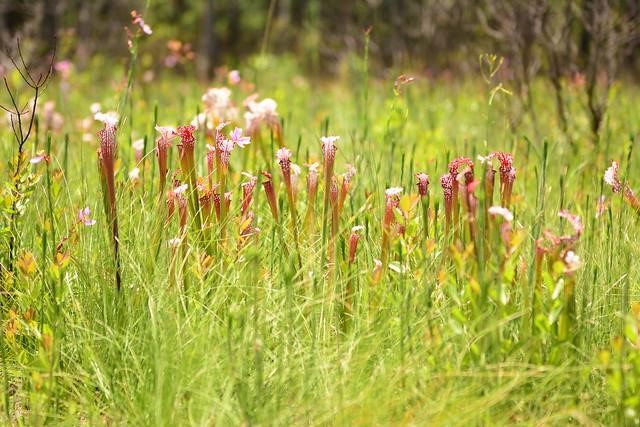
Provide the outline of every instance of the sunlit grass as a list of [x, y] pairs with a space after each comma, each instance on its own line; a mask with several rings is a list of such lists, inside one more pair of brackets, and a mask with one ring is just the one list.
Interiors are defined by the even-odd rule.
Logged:
[[[535, 140], [527, 117], [515, 132], [509, 127], [510, 96], [499, 93], [489, 106], [491, 88], [481, 82], [449, 83], [418, 78], [395, 93], [393, 80], [366, 78], [360, 66], [331, 83], [305, 80], [288, 61], [264, 57], [240, 71], [250, 84], [231, 87], [237, 117], [218, 133], [226, 140], [237, 124], [253, 137], [248, 147], [232, 149], [227, 165], [217, 156], [210, 174], [206, 144], [216, 145], [215, 132], [194, 131], [193, 164], [176, 136], [169, 151], [166, 188], [161, 187], [155, 149], [155, 125], [188, 125], [198, 112], [207, 112], [214, 128], [221, 120], [199, 99], [206, 89], [188, 77], [166, 76], [133, 85], [130, 107], [119, 104], [125, 84], [94, 84], [93, 73], [72, 75], [69, 82], [52, 81], [45, 94], [65, 119], [61, 129], [48, 130], [41, 124], [28, 149], [30, 158], [43, 149], [51, 158], [28, 167], [40, 177], [19, 220], [17, 272], [3, 281], [3, 388], [9, 392], [9, 416], [14, 423], [170, 425], [305, 424], [607, 424], [638, 423], [638, 350], [630, 307], [638, 301], [638, 215], [621, 194], [614, 194], [602, 179], [611, 159], [620, 162], [620, 175], [630, 187], [639, 186], [633, 137], [638, 130], [634, 87], [616, 94], [600, 146], [591, 145], [579, 93], [569, 91], [573, 147], [558, 129], [551, 100], [538, 95], [542, 140]], [[89, 105], [99, 101], [102, 112], [119, 109], [115, 181], [121, 289], [116, 286], [113, 235], [95, 156], [101, 123], [94, 121]], [[450, 224], [439, 177], [469, 170], [450, 171], [449, 162], [464, 155], [472, 161], [478, 186], [455, 197]], [[477, 158], [497, 151], [512, 153], [516, 176], [510, 196], [505, 197], [497, 159], [493, 199], [487, 196], [488, 169]], [[277, 101], [277, 118], [267, 118], [254, 130], [244, 122], [242, 101], [254, 92]], [[551, 246], [543, 259], [536, 259], [537, 241], [545, 231], [574, 240]], [[307, 164], [320, 163], [316, 198], [309, 198]], [[0, 128], [5, 160], [16, 154], [9, 127]], [[252, 181], [243, 172], [258, 178], [245, 211], [241, 183]], [[563, 209], [581, 218], [582, 231], [558, 216]], [[350, 163], [356, 171], [343, 199], [341, 183]], [[327, 136], [337, 135], [335, 160], [327, 160]], [[494, 204], [510, 209], [512, 220], [486, 212]], [[415, 174], [429, 174], [428, 192], [420, 195]], [[133, 141], [142, 138], [147, 142], [137, 162]], [[211, 215], [202, 208], [204, 190], [211, 192]], [[269, 201], [264, 171], [272, 175], [273, 205]], [[169, 219], [166, 191], [176, 197], [173, 216]], [[360, 239], [351, 259], [353, 226]], [[225, 209], [223, 191], [232, 191], [231, 204]], [[171, 192], [187, 183], [183, 196]], [[289, 162], [301, 166], [299, 176]], [[580, 260], [567, 257], [569, 248]]]

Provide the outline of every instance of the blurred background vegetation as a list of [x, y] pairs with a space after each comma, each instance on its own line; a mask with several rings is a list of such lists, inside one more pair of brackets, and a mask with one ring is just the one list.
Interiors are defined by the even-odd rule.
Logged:
[[505, 56], [513, 73], [539, 73], [558, 68], [555, 72], [572, 73], [585, 69], [593, 55], [598, 62], [613, 62], [635, 72], [639, 66], [637, 27], [640, 4], [637, 0], [521, 0], [502, 1], [480, 0], [165, 0], [159, 1], [127, 0], [0, 0], [1, 41], [4, 46], [12, 45], [17, 35], [36, 41], [42, 51], [50, 50], [56, 38], [62, 47], [61, 55], [74, 60], [79, 67], [85, 66], [93, 55], [126, 56], [125, 27], [130, 22], [130, 10], [137, 9], [154, 30], [154, 36], [145, 46], [158, 60], [172, 52], [171, 40], [188, 44], [196, 55], [198, 72], [201, 77], [211, 76], [215, 65], [233, 65], [248, 55], [263, 51], [281, 54], [294, 54], [308, 70], [320, 74], [333, 73], [347, 54], [361, 51], [364, 29], [372, 27], [371, 56], [378, 70], [409, 66], [435, 73], [476, 73], [478, 55], [484, 52], [495, 52]]

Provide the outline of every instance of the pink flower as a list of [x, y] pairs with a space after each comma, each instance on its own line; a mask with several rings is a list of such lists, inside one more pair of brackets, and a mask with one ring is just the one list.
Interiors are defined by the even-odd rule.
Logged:
[[78, 216], [79, 222], [83, 223], [86, 226], [93, 226], [96, 222], [96, 220], [91, 218], [91, 211], [89, 207], [85, 207], [79, 211]]
[[335, 143], [341, 138], [338, 136], [324, 136], [321, 137], [323, 157], [324, 157], [326, 163], [330, 162], [332, 165], [337, 151], [337, 147]]
[[59, 73], [64, 81], [68, 79], [73, 68], [73, 64], [71, 61], [67, 60], [62, 60], [55, 63], [54, 66], [55, 71]]
[[250, 142], [250, 137], [246, 136], [242, 136], [243, 132], [242, 128], [237, 127], [230, 133], [229, 137], [232, 142], [236, 145], [242, 148], [249, 144]]
[[136, 10], [131, 10], [132, 23], [135, 25], [139, 26], [143, 33], [150, 35], [152, 34], [152, 31], [149, 25], [146, 24], [142, 17]]
[[42, 150], [35, 155], [35, 156], [31, 158], [29, 162], [34, 165], [44, 161], [49, 164], [50, 159], [48, 155]]
[[241, 79], [241, 78], [240, 74], [238, 70], [231, 70], [228, 74], [228, 83], [231, 85], [236, 85], [240, 83]]
[[282, 169], [284, 176], [285, 174], [285, 179], [290, 173], [291, 160], [292, 152], [288, 148], [284, 147], [278, 150], [276, 154], [277, 159], [279, 164]]
[[177, 185], [173, 190], [173, 193], [176, 195], [185, 193], [185, 192], [188, 188], [188, 184]]
[[604, 176], [604, 182], [608, 185], [612, 187], [612, 192], [616, 193], [620, 192], [622, 188], [622, 184], [619, 178], [618, 173], [619, 165], [616, 161], [612, 161], [610, 167], [605, 171]]
[[416, 184], [418, 188], [418, 192], [421, 197], [425, 197], [428, 194], [429, 177], [427, 174], [423, 173], [417, 173], [415, 178], [419, 181]]

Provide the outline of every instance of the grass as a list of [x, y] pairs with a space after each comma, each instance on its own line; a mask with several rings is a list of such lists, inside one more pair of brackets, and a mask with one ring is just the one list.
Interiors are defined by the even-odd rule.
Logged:
[[[263, 132], [262, 141], [232, 153], [227, 186], [234, 191], [231, 211], [240, 210], [242, 172], [272, 171], [279, 202], [279, 222], [274, 221], [261, 185], [256, 186], [252, 208], [260, 233], [236, 251], [237, 214], [229, 219], [225, 243], [217, 239], [210, 259], [193, 232], [180, 251], [171, 251], [166, 242], [179, 234], [176, 218], [162, 228], [158, 258], [153, 238], [166, 213], [158, 203], [153, 124], [186, 125], [202, 108], [200, 97], [206, 88], [187, 77], [166, 76], [133, 85], [129, 107], [121, 107], [116, 185], [123, 290], [116, 291], [110, 229], [102, 208], [100, 179], [95, 159], [97, 123], [81, 129], [92, 102], [101, 102], [104, 111], [119, 107], [123, 85], [96, 79], [92, 73], [73, 75], [67, 88], [53, 79], [43, 97], [55, 102], [65, 121], [63, 131], [51, 133], [51, 162], [28, 167], [39, 179], [19, 220], [18, 272], [3, 279], [3, 382], [9, 407], [3, 406], [3, 422], [21, 425], [58, 424], [202, 425], [275, 424], [371, 425], [375, 424], [490, 425], [638, 424], [638, 403], [632, 399], [640, 381], [630, 307], [640, 301], [638, 215], [602, 183], [603, 172], [615, 158], [632, 186], [638, 186], [636, 136], [639, 123], [636, 87], [622, 83], [614, 89], [607, 126], [598, 146], [589, 141], [588, 124], [578, 88], [569, 91], [572, 146], [555, 121], [552, 99], [542, 81], [536, 84], [541, 140], [535, 140], [527, 117], [514, 132], [508, 122], [516, 100], [500, 93], [489, 106], [490, 88], [480, 81], [454, 82], [420, 79], [394, 95], [392, 80], [365, 77], [358, 62], [332, 83], [305, 80], [288, 59], [262, 56], [241, 71], [263, 97], [275, 98], [284, 127], [284, 142], [299, 165], [322, 160], [320, 136], [340, 134], [335, 171], [340, 175], [348, 162], [358, 169], [343, 210], [337, 236], [335, 268], [327, 268], [322, 212], [325, 179], [320, 176], [314, 231], [303, 231], [306, 167], [298, 181], [297, 212], [301, 242], [294, 244], [287, 197], [275, 155], [279, 143]], [[466, 155], [476, 162], [476, 178], [484, 179], [477, 156], [498, 150], [512, 152], [517, 173], [511, 210], [514, 214], [512, 251], [508, 257], [497, 231], [486, 236], [488, 247], [476, 259], [467, 235], [454, 239], [444, 234], [444, 203], [438, 181], [451, 159]], [[399, 200], [395, 221], [405, 221], [406, 237], [392, 236], [388, 266], [375, 281], [374, 260], [380, 258], [386, 187], [404, 187], [404, 194], [417, 194], [414, 175], [422, 170], [431, 176], [429, 238], [423, 238], [421, 212], [408, 197]], [[580, 216], [586, 228], [573, 248], [583, 261], [577, 272], [567, 274], [552, 256], [537, 292], [534, 287], [535, 243], [544, 228], [569, 235], [571, 227], [557, 216], [562, 208]], [[575, 311], [567, 338], [560, 337], [558, 320], [570, 302], [564, 296], [570, 282], [575, 284]], [[139, 182], [134, 186], [126, 175], [136, 164], [131, 143], [140, 137], [148, 140]], [[350, 229], [355, 225], [364, 225], [354, 265], [347, 264]], [[206, 175], [205, 143], [199, 134], [195, 153], [199, 176]], [[3, 159], [16, 154], [9, 127], [1, 127]], [[77, 221], [78, 211], [88, 205], [98, 223], [87, 227]], [[42, 123], [29, 154], [46, 148], [47, 134]], [[351, 285], [354, 306], [345, 314], [340, 295]], [[482, 184], [478, 188], [480, 226], [492, 220], [484, 213]], [[596, 219], [596, 201], [606, 194], [607, 210]], [[178, 167], [178, 151], [173, 147], [170, 171]], [[245, 96], [236, 87], [236, 102]]]

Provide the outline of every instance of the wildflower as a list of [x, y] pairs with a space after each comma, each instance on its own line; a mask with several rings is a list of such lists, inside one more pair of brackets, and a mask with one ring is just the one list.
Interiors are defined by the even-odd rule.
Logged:
[[260, 125], [264, 124], [274, 132], [274, 138], [280, 142], [280, 132], [281, 132], [278, 113], [276, 112], [277, 104], [272, 98], [266, 98], [258, 102], [252, 99], [245, 103], [248, 110], [245, 114], [245, 118], [246, 128], [249, 134], [254, 135], [258, 132]]
[[623, 192], [625, 200], [639, 215], [640, 213], [640, 200], [628, 185], [623, 185], [618, 175], [619, 164], [615, 161], [612, 161], [611, 166], [605, 171], [604, 178], [605, 183], [612, 187], [613, 193]]
[[103, 123], [105, 127], [110, 128], [114, 128], [117, 126], [119, 119], [118, 114], [114, 112], [110, 112], [104, 113], [98, 110], [94, 115], [94, 119]]
[[392, 187], [385, 190], [385, 196], [389, 199], [395, 198], [395, 197], [400, 195], [403, 191], [403, 188], [399, 187]]
[[581, 259], [574, 251], [570, 250], [565, 253], [563, 260], [565, 265], [565, 273], [571, 273], [577, 271], [581, 265]]
[[230, 133], [229, 137], [232, 142], [236, 145], [242, 148], [249, 144], [250, 142], [250, 137], [248, 136], [241, 136], [243, 135], [243, 131], [241, 128], [237, 127]]
[[231, 99], [232, 93], [230, 89], [226, 87], [220, 87], [218, 88], [209, 88], [201, 98], [204, 105], [205, 115], [210, 121], [212, 126], [216, 126], [221, 123], [236, 120], [238, 112]]
[[275, 192], [273, 186], [272, 179], [272, 175], [266, 171], [262, 173], [264, 178], [263, 182], [262, 182], [266, 197], [273, 216], [277, 223], [278, 217], [278, 213], [277, 202]]
[[429, 177], [427, 174], [423, 173], [417, 173], [415, 178], [419, 181], [416, 183], [418, 190], [418, 192], [421, 197], [425, 197], [428, 194]]
[[60, 74], [60, 75], [63, 80], [68, 80], [73, 69], [73, 64], [71, 61], [67, 60], [62, 60], [55, 63], [54, 66], [55, 71]]
[[513, 214], [506, 208], [499, 206], [492, 206], [488, 208], [488, 213], [492, 215], [493, 217], [500, 216], [506, 221], [508, 222], [512, 222], [514, 218]]
[[46, 163], [50, 163], [50, 157], [42, 150], [29, 160], [30, 164], [34, 164], [32, 165], [38, 164], [43, 161]]
[[337, 150], [336, 142], [341, 138], [338, 136], [321, 136], [322, 148], [323, 155], [325, 166], [325, 171], [326, 175], [333, 175], [333, 166], [335, 161], [335, 157]]
[[134, 167], [129, 173], [128, 176], [131, 181], [135, 183], [135, 182], [139, 181], [140, 174], [140, 170], [138, 167]]
[[277, 159], [282, 171], [285, 182], [285, 186], [286, 185], [290, 186], [290, 176], [291, 158], [292, 154], [290, 150], [283, 147], [278, 150], [276, 154]]
[[231, 85], [236, 85], [240, 83], [241, 79], [241, 78], [240, 74], [238, 70], [231, 70], [228, 74], [228, 83]]
[[360, 226], [354, 226], [351, 230], [351, 234], [349, 240], [348, 259], [348, 263], [352, 265], [355, 261], [355, 258], [358, 244], [360, 237], [360, 231], [364, 229], [364, 226], [358, 225]]
[[147, 25], [142, 17], [136, 10], [131, 10], [132, 23], [135, 25], [139, 26], [143, 33], [148, 35], [152, 35], [152, 30], [149, 25]]
[[91, 218], [91, 211], [89, 207], [85, 207], [79, 211], [78, 216], [79, 222], [83, 223], [86, 226], [91, 226], [95, 225], [96, 221], [95, 219]]
[[613, 192], [616, 193], [620, 192], [622, 188], [622, 184], [618, 175], [619, 164], [616, 161], [612, 161], [610, 167], [605, 171], [604, 176], [604, 181], [607, 185], [611, 186]]

